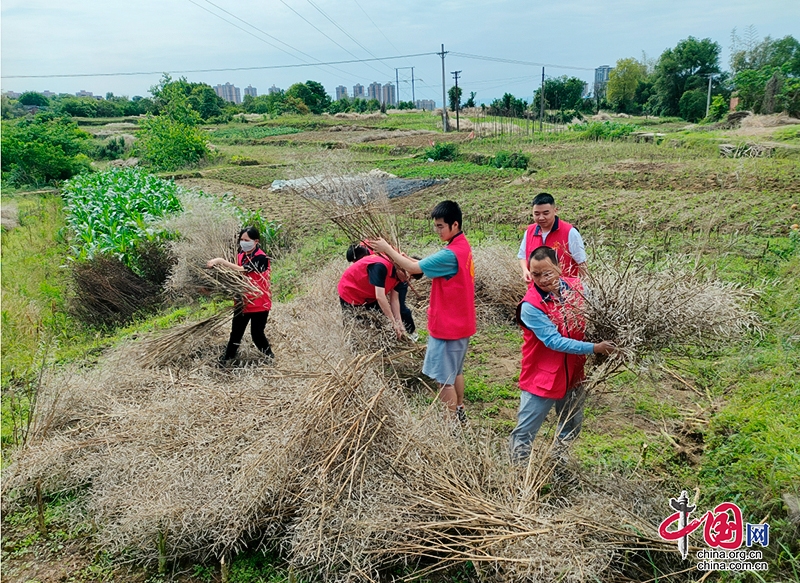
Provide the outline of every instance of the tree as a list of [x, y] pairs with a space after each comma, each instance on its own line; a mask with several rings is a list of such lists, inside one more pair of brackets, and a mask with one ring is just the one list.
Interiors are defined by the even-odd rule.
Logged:
[[24, 92], [18, 99], [19, 103], [26, 106], [31, 106], [46, 107], [50, 105], [50, 101], [45, 95], [35, 92]]
[[[796, 116], [800, 110], [800, 99], [797, 88], [800, 83], [800, 42], [790, 36], [775, 41], [768, 37], [758, 43], [751, 39], [746, 48], [739, 48], [732, 57], [732, 67], [734, 71], [733, 84], [740, 100], [738, 109], [749, 109], [757, 113], [770, 113], [774, 111], [784, 111]], [[734, 33], [734, 41], [738, 39]]]
[[219, 97], [211, 86], [204, 83], [190, 83], [184, 77], [174, 81], [169, 75], [164, 74], [159, 84], [150, 88], [156, 108], [156, 113], [161, 114], [165, 112], [175, 119], [181, 118], [180, 122], [193, 124], [205, 120], [221, 116], [226, 105], [226, 101]]
[[706, 91], [695, 89], [683, 93], [679, 102], [679, 111], [680, 117], [688, 121], [693, 122], [699, 121], [705, 117], [706, 101]]
[[196, 165], [208, 152], [206, 144], [206, 137], [198, 127], [178, 121], [168, 115], [163, 114], [158, 116], [150, 116], [140, 124], [142, 129], [139, 134], [139, 139], [136, 144], [136, 149], [141, 158], [155, 169], [169, 171], [188, 166]]
[[459, 108], [463, 91], [461, 87], [452, 86], [448, 91], [448, 96], [449, 106], [452, 111], [454, 111]]
[[610, 71], [606, 98], [614, 107], [616, 111], [621, 112], [631, 113], [635, 102], [637, 88], [646, 78], [646, 70], [644, 65], [635, 59], [629, 58], [618, 60], [614, 69]]
[[472, 108], [476, 107], [475, 99], [476, 93], [477, 92], [471, 91], [470, 96], [466, 102], [464, 103], [464, 107], [467, 108]]
[[495, 99], [490, 105], [487, 111], [488, 111], [489, 115], [498, 115], [506, 117], [520, 117], [524, 115], [528, 105], [526, 101], [516, 98], [511, 93], [505, 93], [501, 99]]
[[[285, 94], [288, 99], [290, 97], [298, 100], [305, 105], [306, 109], [312, 113], [319, 114], [323, 113], [331, 104], [331, 99], [321, 84], [310, 80], [305, 83], [298, 83], [294, 84], [287, 89]], [[297, 104], [295, 102], [295, 110]]]
[[719, 63], [720, 45], [708, 38], [699, 40], [691, 36], [681, 41], [674, 49], [668, 49], [662, 53], [655, 68], [654, 77], [654, 90], [657, 97], [658, 114], [667, 115], [678, 115], [680, 111], [680, 100], [684, 93], [689, 90], [697, 89], [704, 84], [704, 78], [720, 72]]
[[2, 122], [2, 166], [3, 180], [11, 184], [19, 186], [24, 184], [41, 185], [57, 180], [63, 180], [89, 168], [90, 159], [84, 153], [87, 149], [90, 136], [67, 117], [57, 117], [50, 112], [9, 122]]
[[60, 111], [74, 117], [96, 117], [97, 113], [97, 105], [98, 101], [92, 98], [85, 98], [70, 97], [60, 101], [59, 107]]
[[[577, 77], [571, 77], [563, 76], [558, 78], [548, 79], [545, 84], [545, 108], [562, 110], [571, 109], [580, 109], [582, 105], [585, 82]], [[533, 104], [541, 104], [541, 88], [535, 91]]]

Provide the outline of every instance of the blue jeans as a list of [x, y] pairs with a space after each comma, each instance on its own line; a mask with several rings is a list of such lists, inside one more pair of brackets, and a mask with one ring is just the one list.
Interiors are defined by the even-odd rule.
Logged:
[[560, 443], [568, 442], [577, 437], [581, 428], [585, 396], [582, 384], [568, 391], [563, 399], [555, 399], [540, 397], [526, 391], [521, 391], [521, 400], [517, 426], [511, 433], [509, 447], [512, 460], [518, 462], [526, 460], [530, 456], [532, 443], [551, 408], [555, 405], [556, 413], [558, 417], [558, 439]]

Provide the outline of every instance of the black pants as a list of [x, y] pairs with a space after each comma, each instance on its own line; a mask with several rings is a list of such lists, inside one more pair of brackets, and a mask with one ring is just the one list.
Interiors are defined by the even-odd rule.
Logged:
[[410, 308], [407, 307], [405, 302], [408, 289], [408, 282], [399, 282], [395, 288], [398, 293], [399, 299], [401, 319], [407, 332], [412, 335], [415, 332], [416, 328]]
[[247, 313], [243, 313], [237, 310], [234, 313], [230, 338], [224, 357], [225, 361], [235, 357], [246, 329], [248, 322], [250, 323], [252, 340], [258, 349], [264, 354], [268, 356], [273, 356], [270, 344], [264, 333], [265, 327], [268, 319], [269, 311]]

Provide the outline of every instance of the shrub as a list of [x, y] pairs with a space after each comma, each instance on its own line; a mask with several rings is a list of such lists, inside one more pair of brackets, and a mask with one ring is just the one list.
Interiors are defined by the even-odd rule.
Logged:
[[491, 159], [491, 165], [498, 168], [506, 168], [527, 169], [530, 160], [530, 156], [522, 152], [516, 152], [500, 151]]
[[18, 100], [22, 105], [31, 106], [46, 107], [50, 105], [49, 99], [44, 95], [40, 93], [30, 91], [24, 93], [20, 96]]
[[94, 159], [105, 160], [113, 160], [122, 158], [126, 151], [125, 139], [122, 137], [112, 137], [96, 147], [92, 155]]
[[444, 143], [434, 144], [425, 150], [425, 156], [436, 161], [453, 161], [457, 160], [459, 156], [458, 147], [455, 143], [445, 142]]
[[17, 186], [28, 184], [36, 186], [66, 179], [89, 168], [90, 161], [84, 153], [90, 136], [78, 128], [76, 124], [66, 118], [56, 117], [51, 114], [40, 114], [32, 118], [27, 117], [14, 122], [2, 122], [2, 175], [5, 182]]
[[605, 139], [611, 140], [623, 138], [638, 130], [638, 127], [634, 125], [611, 121], [604, 121], [602, 122], [597, 121], [586, 124], [576, 124], [569, 127], [573, 130], [578, 131], [581, 138], [598, 140]]
[[160, 170], [170, 171], [198, 164], [208, 153], [205, 137], [200, 129], [192, 125], [175, 120], [163, 114], [162, 116], [149, 117], [141, 123], [142, 130], [139, 134], [136, 151], [143, 160], [155, 169]]

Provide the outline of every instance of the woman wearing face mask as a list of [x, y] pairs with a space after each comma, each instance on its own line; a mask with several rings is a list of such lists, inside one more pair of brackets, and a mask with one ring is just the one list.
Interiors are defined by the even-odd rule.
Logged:
[[264, 332], [271, 306], [270, 275], [271, 266], [270, 260], [258, 244], [260, 234], [256, 227], [247, 227], [239, 233], [239, 245], [242, 251], [238, 254], [236, 265], [220, 257], [209, 260], [206, 265], [210, 268], [223, 266], [236, 271], [244, 272], [250, 280], [259, 290], [248, 293], [242, 298], [236, 298], [234, 302], [234, 313], [230, 338], [224, 355], [221, 360], [224, 364], [235, 357], [249, 321], [251, 328], [251, 336], [256, 347], [268, 358], [274, 357], [270, 344]]

